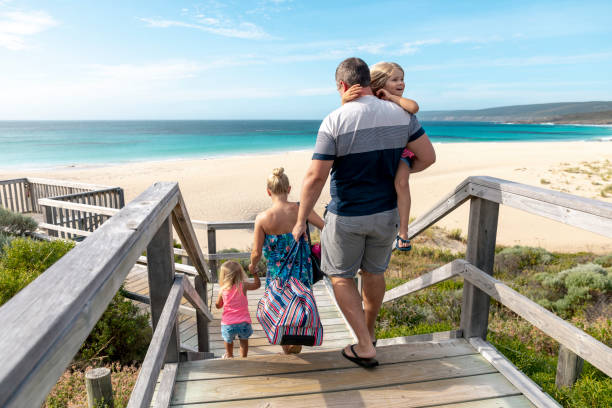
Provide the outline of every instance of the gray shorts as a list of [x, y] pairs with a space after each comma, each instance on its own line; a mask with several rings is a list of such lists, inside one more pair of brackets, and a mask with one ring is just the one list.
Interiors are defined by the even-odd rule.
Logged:
[[341, 216], [328, 212], [325, 216], [325, 225], [321, 234], [321, 268], [326, 275], [334, 277], [353, 278], [360, 268], [374, 274], [382, 273], [387, 269], [392, 251], [392, 246], [399, 227], [399, 215], [397, 209], [364, 216]]

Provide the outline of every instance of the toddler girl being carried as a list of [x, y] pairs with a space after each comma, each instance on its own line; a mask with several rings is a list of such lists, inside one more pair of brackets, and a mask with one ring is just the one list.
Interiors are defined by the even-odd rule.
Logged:
[[[374, 95], [382, 99], [395, 103], [411, 114], [416, 114], [419, 109], [418, 104], [413, 100], [402, 97], [405, 88], [404, 79], [404, 72], [400, 65], [392, 62], [381, 62], [372, 66], [370, 70], [371, 82], [370, 86]], [[395, 187], [398, 198], [397, 202], [400, 219], [400, 226], [395, 248], [401, 251], [410, 251], [411, 245], [408, 236], [408, 227], [411, 203], [409, 180], [411, 164], [414, 155], [409, 149], [404, 149], [395, 177]], [[350, 87], [342, 96], [342, 104], [349, 102], [359, 97], [361, 92], [361, 86], [357, 84]]]

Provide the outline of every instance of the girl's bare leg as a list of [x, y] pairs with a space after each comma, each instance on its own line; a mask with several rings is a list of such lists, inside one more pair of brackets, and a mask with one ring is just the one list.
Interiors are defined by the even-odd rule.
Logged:
[[247, 357], [248, 351], [248, 339], [240, 339], [240, 348], [241, 356], [243, 357]]
[[224, 342], [225, 348], [225, 357], [228, 358], [233, 358], [233, 343], [230, 343]]
[[[400, 218], [400, 226], [398, 235], [404, 239], [408, 239], [408, 227], [410, 214], [411, 200], [409, 185], [410, 167], [401, 159], [395, 178], [395, 187], [398, 199], [397, 201]], [[398, 245], [400, 247], [406, 247], [410, 245], [399, 240]]]

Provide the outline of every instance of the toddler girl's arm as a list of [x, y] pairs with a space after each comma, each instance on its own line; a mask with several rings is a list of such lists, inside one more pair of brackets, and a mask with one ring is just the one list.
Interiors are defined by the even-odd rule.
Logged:
[[362, 89], [360, 85], [356, 84], [352, 86], [342, 95], [342, 105], [353, 100], [358, 98], [360, 95]]
[[223, 301], [222, 294], [222, 290], [220, 290], [219, 293], [218, 298], [215, 305], [217, 309], [219, 309], [223, 307]]
[[416, 101], [406, 98], [394, 95], [393, 95], [384, 89], [381, 89], [377, 92], [377, 96], [382, 99], [393, 102], [397, 104], [401, 107], [408, 112], [412, 114], [416, 114], [419, 110], [419, 106]]
[[260, 288], [261, 284], [260, 279], [256, 270], [253, 268], [252, 272], [254, 280], [251, 284], [251, 282], [246, 282], [244, 283], [245, 293], [246, 291], [247, 290], [255, 290]]

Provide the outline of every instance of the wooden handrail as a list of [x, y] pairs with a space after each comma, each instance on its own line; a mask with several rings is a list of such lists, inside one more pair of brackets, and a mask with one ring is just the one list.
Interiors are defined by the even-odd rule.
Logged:
[[163, 363], [166, 349], [168, 347], [172, 331], [176, 323], [177, 313], [183, 293], [185, 280], [182, 275], [177, 274], [165, 304], [144, 360], [139, 372], [138, 377], [128, 403], [128, 408], [139, 408], [150, 407], [157, 379]]
[[469, 263], [464, 263], [464, 270], [460, 273], [464, 278], [526, 320], [546, 334], [565, 346], [612, 378], [612, 349], [531, 300], [515, 291], [500, 281], [492, 277]]
[[470, 198], [474, 197], [501, 204], [551, 219], [608, 237], [612, 237], [612, 204], [573, 195], [486, 176], [473, 176], [466, 179], [457, 186], [453, 192], [448, 195], [420, 217], [409, 225], [409, 239], [413, 238], [458, 207]]
[[403, 284], [386, 292], [383, 302], [393, 300], [418, 291], [455, 276], [461, 276], [518, 315], [528, 321], [534, 326], [566, 347], [608, 375], [612, 377], [612, 349], [554, 314], [473, 265], [463, 260], [455, 260], [428, 273]]

